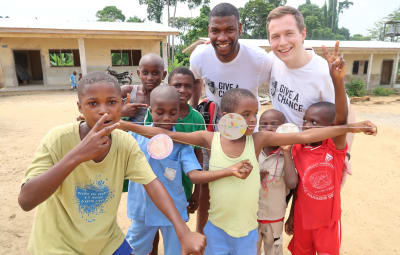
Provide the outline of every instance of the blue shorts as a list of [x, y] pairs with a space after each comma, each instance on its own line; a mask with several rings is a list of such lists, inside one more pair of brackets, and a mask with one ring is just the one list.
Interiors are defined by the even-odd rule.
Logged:
[[248, 235], [243, 237], [237, 238], [233, 237], [229, 235], [223, 230], [214, 225], [208, 221], [204, 229], [204, 233], [207, 239], [207, 244], [204, 255], [257, 255], [257, 249], [258, 233], [257, 229], [250, 231]]
[[130, 255], [132, 253], [132, 249], [129, 244], [126, 240], [125, 238], [124, 241], [121, 245], [112, 255]]
[[132, 220], [131, 225], [128, 231], [126, 238], [132, 248], [133, 254], [138, 255], [144, 255], [148, 254], [152, 251], [153, 245], [153, 241], [156, 233], [160, 228], [163, 239], [164, 249], [164, 255], [174, 255], [181, 254], [181, 249], [178, 237], [173, 226], [148, 226], [144, 224], [144, 221], [140, 221]]

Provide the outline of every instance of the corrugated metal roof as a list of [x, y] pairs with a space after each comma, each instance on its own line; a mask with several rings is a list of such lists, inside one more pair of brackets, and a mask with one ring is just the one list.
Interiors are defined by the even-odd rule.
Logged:
[[90, 31], [115, 32], [119, 31], [124, 32], [148, 32], [174, 34], [178, 34], [179, 30], [161, 24], [149, 22], [140, 23], [122, 22], [88, 22], [66, 21], [62, 22], [56, 21], [34, 20], [12, 19], [9, 18], [5, 19], [0, 19], [0, 32], [5, 31], [9, 32], [11, 30], [15, 32], [19, 31], [24, 32], [30, 31], [34, 32], [38, 30], [50, 30], [56, 33], [62, 33], [66, 31]]

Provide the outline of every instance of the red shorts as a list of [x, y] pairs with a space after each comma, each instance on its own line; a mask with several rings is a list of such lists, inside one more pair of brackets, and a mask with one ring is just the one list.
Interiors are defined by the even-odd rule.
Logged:
[[307, 230], [303, 228], [302, 221], [300, 215], [295, 213], [293, 229], [293, 237], [289, 244], [288, 248], [293, 255], [315, 255], [316, 253], [319, 255], [339, 255], [340, 246], [341, 242], [341, 220], [337, 221], [332, 225], [328, 227], [324, 227], [316, 229], [311, 230]]

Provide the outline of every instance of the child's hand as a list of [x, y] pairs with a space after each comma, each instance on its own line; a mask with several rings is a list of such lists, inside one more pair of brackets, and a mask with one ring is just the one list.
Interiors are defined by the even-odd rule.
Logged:
[[369, 121], [365, 121], [361, 122], [353, 123], [346, 125], [351, 128], [350, 131], [352, 133], [360, 133], [362, 132], [367, 135], [374, 135], [374, 137], [377, 133], [377, 126], [371, 122]]
[[323, 44], [322, 48], [323, 54], [325, 59], [327, 60], [330, 71], [330, 72], [332, 79], [340, 81], [341, 80], [343, 80], [346, 73], [345, 63], [343, 59], [344, 58], [339, 57], [338, 55], [339, 45], [339, 41], [337, 41], [335, 45], [334, 51], [331, 55]]
[[205, 236], [197, 232], [190, 232], [190, 230], [187, 234], [183, 235], [182, 239], [180, 240], [181, 248], [181, 254], [184, 255], [188, 255], [192, 254], [199, 255], [203, 254], [206, 244], [206, 240]]
[[111, 140], [109, 136], [112, 131], [119, 125], [119, 123], [115, 123], [111, 125], [105, 123], [108, 114], [104, 114], [97, 122], [94, 126], [74, 150], [75, 150], [81, 161], [82, 162], [88, 161], [100, 156], [107, 152], [110, 148]]
[[79, 115], [76, 119], [78, 121], [85, 121], [85, 119], [83, 115]]
[[292, 145], [283, 145], [285, 146], [280, 146], [280, 148], [281, 148], [283, 152], [290, 152], [292, 147]]
[[197, 210], [199, 206], [199, 202], [200, 194], [199, 189], [197, 189], [195, 188], [193, 193], [189, 200], [188, 201], [189, 204], [187, 208], [189, 213], [192, 214]]
[[248, 160], [243, 160], [230, 167], [228, 168], [232, 170], [232, 175], [238, 178], [242, 179], [246, 179], [252, 171], [253, 167], [250, 161]]
[[285, 223], [285, 231], [287, 235], [293, 235], [293, 215], [291, 212], [288, 218]]
[[138, 112], [139, 108], [149, 107], [148, 106], [147, 104], [137, 103], [130, 103], [130, 95], [128, 92], [127, 97], [124, 101], [124, 103], [122, 107], [121, 115], [125, 117], [135, 117]]

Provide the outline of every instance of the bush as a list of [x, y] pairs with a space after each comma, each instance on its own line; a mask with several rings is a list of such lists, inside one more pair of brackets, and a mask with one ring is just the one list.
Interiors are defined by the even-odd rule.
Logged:
[[366, 84], [359, 78], [355, 79], [352, 79], [349, 84], [348, 82], [346, 85], [347, 92], [348, 96], [353, 97], [355, 96], [360, 97], [366, 95]]
[[393, 94], [394, 94], [394, 90], [389, 88], [377, 87], [377, 88], [373, 90], [373, 94], [377, 96], [389, 96]]

